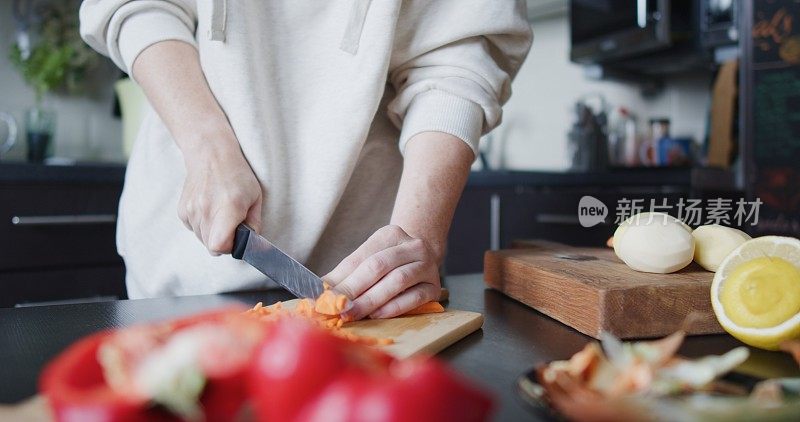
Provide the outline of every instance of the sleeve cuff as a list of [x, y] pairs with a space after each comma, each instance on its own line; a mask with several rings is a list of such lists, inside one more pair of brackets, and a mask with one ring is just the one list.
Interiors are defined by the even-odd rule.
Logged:
[[422, 132], [433, 131], [448, 133], [464, 141], [473, 151], [476, 158], [478, 154], [479, 142], [483, 126], [484, 114], [480, 105], [471, 101], [444, 91], [433, 89], [416, 95], [409, 106], [403, 121], [399, 147], [402, 154], [409, 139]]
[[128, 74], [135, 78], [131, 72], [134, 61], [142, 51], [154, 44], [162, 41], [171, 40], [183, 41], [197, 48], [197, 43], [194, 35], [181, 19], [167, 11], [150, 9], [138, 12], [127, 17], [120, 27], [118, 41], [120, 57], [122, 63], [118, 63]]

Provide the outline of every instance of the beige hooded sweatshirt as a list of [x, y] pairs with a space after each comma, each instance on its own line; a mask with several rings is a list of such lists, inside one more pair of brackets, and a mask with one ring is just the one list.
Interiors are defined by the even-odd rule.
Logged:
[[[328, 272], [379, 227], [388, 224], [402, 169], [402, 150], [409, 138], [423, 131], [440, 131], [459, 137], [477, 152], [479, 137], [500, 123], [502, 104], [511, 96], [510, 83], [529, 50], [532, 35], [521, 0], [85, 0], [80, 9], [81, 33], [85, 41], [129, 73], [136, 56], [153, 43], [176, 39], [196, 46], [209, 87], [226, 114], [244, 153], [265, 193], [262, 234], [317, 273]], [[272, 282], [245, 263], [226, 256], [212, 257], [177, 217], [177, 206], [186, 173], [180, 151], [159, 117], [152, 111], [144, 120], [128, 164], [117, 229], [118, 250], [126, 262], [128, 294], [131, 298], [212, 293], [268, 287]]]

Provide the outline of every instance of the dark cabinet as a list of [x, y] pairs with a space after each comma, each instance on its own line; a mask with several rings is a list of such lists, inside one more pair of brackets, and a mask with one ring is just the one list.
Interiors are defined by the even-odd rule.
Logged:
[[[535, 238], [559, 242], [575, 246], [599, 246], [604, 245], [615, 229], [616, 212], [617, 204], [633, 198], [641, 200], [647, 210], [651, 200], [658, 204], [665, 200], [669, 204], [676, 204], [681, 197], [685, 197], [688, 192], [660, 191], [656, 188], [647, 191], [643, 191], [629, 187], [612, 188], [590, 187], [574, 188], [569, 187], [545, 189], [518, 187], [502, 196], [500, 217], [502, 242], [501, 247], [509, 248], [514, 240]], [[592, 227], [583, 227], [579, 220], [579, 203], [583, 196], [593, 196], [608, 207], [608, 213], [604, 221]]]
[[35, 304], [40, 302], [96, 300], [100, 298], [112, 299], [125, 297], [123, 262], [116, 252], [115, 239], [115, 224], [124, 171], [122, 166], [74, 166], [60, 168], [29, 164], [1, 164], [0, 169], [0, 307]]
[[[648, 171], [632, 170], [590, 174], [568, 173], [503, 172], [473, 173], [456, 210], [449, 235], [445, 267], [446, 274], [458, 274], [483, 272], [483, 253], [490, 249], [509, 248], [515, 240], [542, 239], [577, 246], [603, 246], [615, 230], [618, 205], [634, 199], [647, 211], [652, 200], [656, 206], [666, 203], [673, 207], [666, 212], [676, 215], [676, 205], [682, 199], [704, 199], [720, 197], [735, 201], [743, 195], [733, 187], [731, 174], [723, 172], [682, 169], [652, 169]], [[578, 217], [580, 199], [588, 195], [597, 199], [607, 206], [608, 213], [604, 222], [591, 227], [582, 227]]]
[[499, 241], [497, 221], [492, 222], [492, 216], [497, 214], [491, 208], [499, 205], [499, 193], [494, 189], [472, 188], [468, 187], [463, 193], [455, 212], [448, 239], [444, 270], [446, 274], [459, 274], [482, 271], [483, 254], [485, 250], [494, 249], [492, 243]]

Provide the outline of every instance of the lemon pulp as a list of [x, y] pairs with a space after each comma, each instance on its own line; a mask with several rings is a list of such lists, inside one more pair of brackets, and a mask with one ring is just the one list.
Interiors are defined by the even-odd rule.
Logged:
[[800, 270], [786, 260], [776, 257], [763, 257], [753, 259], [736, 266], [728, 276], [721, 288], [720, 295], [720, 301], [731, 321], [740, 326], [754, 328], [766, 328], [776, 326], [789, 319], [800, 311]]

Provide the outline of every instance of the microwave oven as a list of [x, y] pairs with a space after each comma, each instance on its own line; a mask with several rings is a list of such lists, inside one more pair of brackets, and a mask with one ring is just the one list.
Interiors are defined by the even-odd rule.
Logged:
[[691, 43], [696, 33], [699, 5], [699, 0], [570, 0], [570, 26], [571, 44], [570, 57], [573, 62], [587, 64], [608, 63], [662, 50], [666, 50], [682, 44]]

